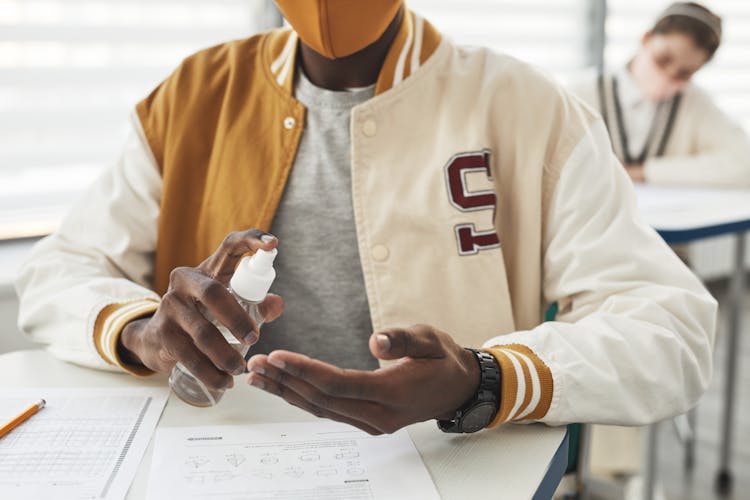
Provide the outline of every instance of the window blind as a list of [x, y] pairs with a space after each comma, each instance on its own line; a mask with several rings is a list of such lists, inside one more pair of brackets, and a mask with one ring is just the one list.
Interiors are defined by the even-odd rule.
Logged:
[[429, 20], [442, 32], [459, 44], [486, 46], [538, 66], [558, 77], [565, 78], [582, 68], [586, 64], [587, 9], [589, 0], [409, 0], [408, 6]]
[[128, 117], [137, 101], [144, 97], [188, 55], [202, 48], [234, 38], [244, 37], [273, 23], [269, 0], [84, 0], [0, 0], [0, 239], [46, 233], [54, 227], [71, 202], [104, 166], [115, 159], [123, 140]]

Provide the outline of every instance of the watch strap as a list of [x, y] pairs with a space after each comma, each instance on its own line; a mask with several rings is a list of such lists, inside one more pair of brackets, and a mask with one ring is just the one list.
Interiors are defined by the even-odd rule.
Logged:
[[490, 402], [494, 404], [495, 409], [493, 414], [487, 421], [484, 427], [490, 424], [499, 410], [500, 402], [501, 374], [499, 365], [495, 357], [491, 354], [487, 352], [470, 348], [465, 348], [474, 354], [480, 369], [480, 381], [479, 386], [475, 394], [463, 405], [459, 408], [451, 419], [437, 421], [438, 427], [443, 431], [449, 433], [468, 432], [462, 429], [462, 420], [473, 408], [481, 404]]

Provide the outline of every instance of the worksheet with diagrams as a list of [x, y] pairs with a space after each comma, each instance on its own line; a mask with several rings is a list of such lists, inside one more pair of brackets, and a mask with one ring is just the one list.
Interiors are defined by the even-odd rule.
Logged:
[[148, 488], [148, 499], [178, 498], [183, 499], [294, 499], [317, 500], [346, 499], [356, 500], [395, 499], [422, 500], [439, 499], [439, 495], [411, 439], [405, 429], [391, 435], [371, 436], [350, 426], [331, 422], [320, 421], [309, 423], [262, 424], [242, 426], [191, 427], [161, 428], [157, 431]]
[[123, 499], [128, 491], [167, 400], [168, 390], [160, 388], [36, 388], [32, 389], [0, 389], [0, 420], [8, 421], [26, 407], [42, 398], [46, 400], [46, 406], [0, 440], [0, 499], [26, 499]]

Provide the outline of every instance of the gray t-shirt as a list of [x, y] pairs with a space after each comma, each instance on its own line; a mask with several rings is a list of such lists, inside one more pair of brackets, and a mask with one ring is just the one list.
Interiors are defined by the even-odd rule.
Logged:
[[346, 368], [370, 369], [379, 366], [367, 348], [372, 326], [358, 250], [351, 191], [350, 130], [350, 112], [354, 106], [374, 96], [374, 86], [349, 91], [332, 91], [315, 87], [299, 68], [294, 96], [307, 108], [305, 126], [291, 173], [271, 228], [271, 233], [279, 238], [279, 251], [275, 265], [277, 276], [271, 290], [286, 299], [285, 312], [275, 321], [262, 326], [260, 342], [250, 350], [250, 355], [280, 349], [298, 352]]

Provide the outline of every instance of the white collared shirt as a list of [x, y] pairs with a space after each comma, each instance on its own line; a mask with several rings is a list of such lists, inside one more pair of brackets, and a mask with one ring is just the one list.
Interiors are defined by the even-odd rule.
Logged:
[[632, 158], [638, 158], [646, 145], [653, 121], [659, 104], [649, 100], [638, 87], [627, 67], [623, 66], [615, 75], [618, 83], [618, 97], [621, 106], [625, 131], [627, 136], [629, 153]]

